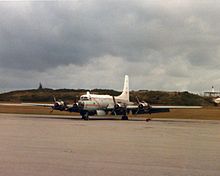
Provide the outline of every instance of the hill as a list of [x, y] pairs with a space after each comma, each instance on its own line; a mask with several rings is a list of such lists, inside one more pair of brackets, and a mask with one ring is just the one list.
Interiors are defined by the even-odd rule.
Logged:
[[[81, 95], [88, 91], [89, 90], [83, 89], [56, 89], [58, 90], [50, 89], [34, 89], [30, 90], [25, 90], [13, 91], [6, 93], [4, 93], [0, 94], [0, 101], [3, 102], [15, 102], [13, 103], [20, 102], [53, 102], [53, 96], [57, 98], [57, 99], [61, 99], [67, 102], [68, 103], [73, 103], [75, 98], [77, 101]], [[187, 92], [174, 92], [156, 91], [140, 90], [138, 91], [131, 91], [130, 94], [130, 100], [132, 101], [136, 101], [136, 96], [138, 96], [141, 101], [146, 101], [150, 103], [150, 104], [159, 105], [196, 105], [209, 106], [213, 106], [212, 100], [209, 98], [202, 97], [198, 95]], [[107, 94], [116, 96], [122, 93], [114, 90], [104, 89], [94, 89], [90, 91], [91, 93], [100, 94]]]

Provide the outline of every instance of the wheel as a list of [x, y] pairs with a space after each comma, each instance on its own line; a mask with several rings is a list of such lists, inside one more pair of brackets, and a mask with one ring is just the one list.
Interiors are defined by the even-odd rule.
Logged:
[[147, 122], [151, 121], [151, 118], [147, 118], [146, 121]]
[[88, 112], [86, 112], [83, 117], [84, 120], [89, 120], [89, 116]]
[[128, 116], [124, 115], [123, 115], [121, 119], [122, 120], [128, 120]]

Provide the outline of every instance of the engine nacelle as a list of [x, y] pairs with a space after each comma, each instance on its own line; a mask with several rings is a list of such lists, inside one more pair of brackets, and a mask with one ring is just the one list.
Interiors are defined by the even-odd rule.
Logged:
[[150, 104], [147, 104], [149, 103], [142, 101], [144, 102], [139, 102], [138, 107], [138, 109], [136, 110], [132, 110], [132, 114], [144, 114], [151, 113], [151, 108]]
[[66, 103], [63, 101], [56, 101], [54, 104], [53, 108], [54, 110], [58, 110], [62, 111], [66, 109], [67, 107]]
[[143, 102], [139, 103], [138, 107], [140, 110], [149, 109], [150, 107], [150, 105], [146, 102]]
[[99, 116], [103, 116], [107, 114], [106, 113], [104, 110], [96, 110], [96, 114]]
[[124, 108], [126, 107], [122, 104], [118, 103], [117, 102], [114, 106], [115, 109], [119, 109]]
[[114, 108], [111, 114], [114, 115], [121, 115], [125, 114], [126, 110], [126, 105], [121, 103], [116, 103], [114, 106]]

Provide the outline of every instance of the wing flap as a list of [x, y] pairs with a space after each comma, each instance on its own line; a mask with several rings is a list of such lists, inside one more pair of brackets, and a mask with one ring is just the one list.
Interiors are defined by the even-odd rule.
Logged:
[[128, 105], [127, 108], [127, 110], [131, 110], [133, 114], [148, 114], [155, 113], [170, 112], [170, 109], [199, 109], [203, 107], [201, 106], [150, 106], [149, 108], [145, 109], [139, 109], [138, 105]]
[[48, 107], [52, 107], [55, 105], [51, 104], [43, 104], [29, 103], [0, 103], [0, 105], [5, 106], [35, 106]]
[[199, 109], [203, 107], [201, 106], [151, 106], [154, 110], [154, 108], [157, 109], [161, 109], [165, 108], [174, 109]]

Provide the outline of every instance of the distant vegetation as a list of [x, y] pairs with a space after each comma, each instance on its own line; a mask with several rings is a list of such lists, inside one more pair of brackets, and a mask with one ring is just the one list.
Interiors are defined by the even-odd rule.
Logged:
[[[61, 99], [67, 102], [68, 103], [72, 103], [75, 101], [73, 100], [78, 100], [81, 95], [86, 93], [86, 92], [90, 90], [80, 89], [60, 89], [56, 90], [44, 88], [40, 88], [42, 89], [25, 90], [15, 91], [0, 94], [0, 101], [5, 102], [53, 102], [53, 95], [57, 99]], [[198, 95], [187, 92], [174, 92], [154, 91], [140, 90], [138, 91], [131, 91], [130, 94], [130, 100], [132, 101], [136, 101], [136, 96], [139, 97], [140, 101], [146, 101], [150, 103], [150, 104], [161, 105], [195, 105], [212, 106], [213, 104], [211, 99], [206, 97], [202, 97]], [[100, 94], [107, 94], [116, 96], [122, 93], [114, 90], [104, 89], [94, 89], [90, 91], [91, 93]]]
[[207, 97], [203, 97], [198, 95], [187, 92], [173, 92], [155, 91], [135, 91], [131, 92], [131, 100], [135, 101], [135, 96], [141, 97], [141, 99], [150, 103], [151, 104], [170, 105], [188, 105], [195, 106], [193, 105], [212, 106], [213, 104], [212, 99]]

